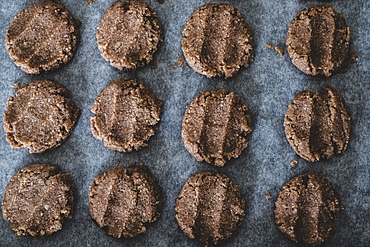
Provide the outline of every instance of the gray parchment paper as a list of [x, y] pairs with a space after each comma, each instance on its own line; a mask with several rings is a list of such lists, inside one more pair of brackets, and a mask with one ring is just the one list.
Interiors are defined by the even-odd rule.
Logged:
[[[60, 166], [63, 171], [70, 173], [77, 187], [75, 211], [72, 220], [66, 221], [61, 231], [45, 238], [15, 237], [0, 212], [0, 246], [202, 246], [198, 242], [190, 240], [180, 230], [175, 219], [175, 201], [185, 181], [197, 172], [211, 170], [226, 174], [239, 186], [246, 201], [246, 216], [237, 233], [222, 246], [295, 246], [293, 242], [285, 238], [274, 224], [274, 202], [282, 185], [294, 176], [307, 172], [321, 172], [332, 182], [341, 195], [344, 209], [340, 212], [335, 233], [325, 246], [370, 246], [370, 179], [369, 175], [370, 127], [370, 0], [346, 1], [342, 0], [324, 1], [333, 5], [335, 10], [343, 15], [351, 29], [352, 37], [352, 51], [358, 55], [358, 61], [345, 73], [321, 80], [304, 74], [292, 65], [286, 53], [282, 58], [272, 49], [265, 47], [266, 43], [284, 48], [286, 32], [291, 21], [299, 11], [309, 6], [322, 3], [318, 1], [286, 0], [223, 0], [239, 9], [252, 28], [255, 41], [255, 58], [249, 68], [240, 70], [235, 77], [226, 81], [221, 78], [208, 79], [196, 73], [186, 64], [177, 68], [172, 68], [182, 56], [181, 45], [181, 32], [188, 18], [201, 5], [218, 1], [194, 0], [166, 0], [161, 4], [154, 0], [146, 0], [157, 12], [164, 27], [165, 39], [155, 58], [158, 64], [156, 70], [146, 66], [137, 70], [137, 78], [148, 85], [164, 103], [162, 118], [156, 135], [150, 139], [149, 146], [138, 151], [129, 153], [121, 153], [110, 150], [92, 136], [90, 129], [90, 109], [95, 98], [108, 83], [120, 77], [130, 77], [131, 73], [117, 70], [102, 58], [96, 44], [95, 31], [103, 12], [116, 0], [98, 0], [90, 5], [84, 0], [61, 0], [67, 9], [82, 22], [79, 46], [73, 59], [66, 65], [54, 72], [32, 76], [21, 71], [8, 56], [4, 45], [5, 32], [11, 20], [18, 12], [38, 0], [0, 0], [0, 113], [4, 112], [8, 98], [14, 94], [15, 89], [9, 86], [17, 81], [22, 85], [38, 79], [50, 79], [66, 86], [71, 92], [73, 100], [82, 108], [82, 114], [73, 133], [65, 143], [56, 149], [40, 154], [29, 154], [27, 149], [11, 149], [5, 138], [5, 131], [0, 126], [0, 191], [1, 199], [6, 185], [15, 172], [27, 165], [35, 163], [48, 163]], [[133, 162], [142, 162], [149, 166], [163, 188], [163, 214], [158, 221], [148, 226], [148, 232], [132, 239], [115, 239], [99, 228], [90, 217], [87, 192], [95, 176], [118, 165], [126, 166]], [[198, 162], [186, 151], [181, 139], [181, 121], [186, 107], [197, 94], [203, 91], [222, 87], [234, 92], [244, 99], [251, 112], [254, 128], [247, 148], [238, 159], [233, 159], [223, 168], [216, 168], [203, 162]], [[353, 129], [349, 147], [344, 154], [319, 163], [309, 163], [297, 156], [285, 138], [283, 124], [284, 115], [288, 105], [298, 92], [310, 88], [317, 90], [326, 83], [335, 87], [345, 99], [353, 115]], [[298, 166], [294, 168], [289, 165], [295, 159], [299, 161]], [[265, 199], [267, 193], [271, 193], [272, 199]]]

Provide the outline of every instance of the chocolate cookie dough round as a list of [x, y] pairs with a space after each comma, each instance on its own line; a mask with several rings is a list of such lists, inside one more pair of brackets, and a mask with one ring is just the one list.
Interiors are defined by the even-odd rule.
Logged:
[[314, 93], [310, 90], [300, 92], [289, 105], [284, 119], [285, 133], [290, 144], [297, 154], [308, 161], [313, 162], [322, 159], [329, 159], [335, 154], [343, 153], [346, 149], [350, 140], [351, 122], [351, 116], [350, 111], [340, 93], [328, 85], [323, 88], [323, 93]]
[[31, 5], [26, 9], [22, 10], [15, 16], [6, 32], [6, 47], [10, 56], [22, 70], [30, 74], [38, 74], [43, 71], [49, 71], [59, 68], [61, 64], [67, 63], [74, 54], [77, 46], [78, 23], [64, 7], [59, 1], [46, 1], [36, 3]]
[[247, 137], [252, 130], [251, 123], [251, 118], [247, 107], [242, 99], [233, 93], [228, 93], [223, 89], [204, 91], [196, 96], [187, 108], [182, 121], [182, 139], [187, 150], [199, 161], [205, 161], [216, 166], [224, 166], [227, 160], [238, 157], [247, 146]]
[[275, 216], [276, 224], [283, 234], [295, 242], [307, 245], [316, 246], [321, 244], [326, 241], [332, 232], [335, 225], [335, 221], [337, 213], [342, 207], [339, 198], [332, 185], [325, 177], [317, 173], [308, 173], [296, 177], [287, 182], [281, 190], [275, 203]]
[[247, 68], [253, 59], [253, 52], [251, 30], [240, 11], [228, 4], [207, 4], [198, 8], [192, 15], [188, 21], [183, 31], [182, 48], [186, 61], [195, 72], [202, 74], [208, 77], [223, 76], [227, 78], [234, 76], [239, 69], [243, 66]]
[[73, 194], [74, 186], [70, 178], [69, 174], [60, 172], [57, 166], [45, 164], [34, 164], [23, 168], [12, 177], [5, 190], [2, 202], [2, 211], [4, 219], [9, 222], [11, 228], [17, 236], [23, 235], [40, 236], [49, 235], [62, 229], [63, 220], [72, 218], [73, 200]]
[[339, 14], [329, 5], [320, 5], [316, 6], [312, 6], [299, 12], [292, 21], [288, 31], [286, 43], [288, 47], [288, 52], [293, 64], [304, 73], [312, 75], [323, 75], [328, 77], [335, 73], [343, 71], [349, 67], [352, 55], [350, 53], [350, 31], [343, 16]]
[[6, 110], [4, 114], [4, 126], [7, 140], [13, 148], [28, 148], [30, 153], [41, 153], [49, 149], [52, 149], [62, 144], [65, 139], [71, 134], [79, 116], [80, 110], [69, 97], [69, 91], [63, 86], [48, 80], [39, 80], [26, 84], [17, 90], [14, 97], [10, 97], [8, 101]]
[[210, 241], [216, 244], [223, 240], [227, 240], [234, 233], [244, 217], [245, 200], [241, 197], [238, 186], [234, 183], [226, 175], [209, 172], [201, 172], [188, 179], [181, 191], [176, 202], [176, 219], [182, 231], [191, 239], [195, 238], [208, 245]]
[[146, 141], [153, 135], [158, 127], [158, 123], [160, 118], [162, 103], [154, 92], [150, 91], [148, 87], [142, 83], [137, 83], [135, 79], [120, 78], [111, 83], [103, 90], [95, 101], [91, 111], [95, 114], [91, 119], [91, 127], [94, 137], [103, 141], [105, 146], [112, 150], [123, 152], [129, 152], [135, 149], [137, 150], [147, 145]]
[[159, 185], [156, 179], [151, 173], [148, 167], [142, 164], [139, 165], [131, 164], [128, 168], [118, 167], [111, 169], [96, 177], [89, 189], [90, 212], [92, 217], [100, 227], [106, 227], [107, 233], [117, 238], [130, 238], [142, 233], [146, 232], [146, 225], [157, 220], [160, 215], [161, 194]]
[[148, 4], [141, 0], [128, 0], [124, 2], [118, 1], [112, 4], [106, 11], [102, 17], [96, 32], [98, 47], [101, 52], [102, 57], [114, 67], [120, 70], [131, 70], [146, 65], [151, 61], [156, 50], [163, 39], [163, 33], [158, 16]]

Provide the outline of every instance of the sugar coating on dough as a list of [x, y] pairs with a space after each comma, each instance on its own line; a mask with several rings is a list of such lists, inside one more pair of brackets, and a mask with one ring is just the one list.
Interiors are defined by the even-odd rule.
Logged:
[[187, 108], [182, 121], [182, 139], [187, 150], [199, 161], [205, 161], [216, 166], [224, 166], [226, 162], [232, 158], [237, 158], [248, 145], [247, 139], [252, 130], [251, 118], [247, 107], [242, 99], [233, 93], [228, 93], [223, 89], [204, 91], [196, 96]]
[[6, 32], [6, 47], [10, 56], [22, 70], [30, 74], [38, 74], [45, 70], [45, 72], [56, 69], [70, 60], [74, 54], [77, 47], [77, 38], [79, 21], [74, 19], [59, 1], [46, 1], [33, 4], [26, 9], [22, 10], [15, 16]]
[[28, 148], [30, 153], [41, 153], [47, 150], [52, 149], [62, 144], [72, 132], [80, 114], [80, 110], [69, 97], [69, 91], [63, 86], [48, 80], [39, 80], [26, 84], [17, 90], [14, 97], [10, 97], [8, 101], [6, 110], [4, 113], [4, 128], [6, 132], [6, 138], [12, 148]]
[[330, 182], [322, 175], [317, 173], [308, 173], [293, 178], [285, 184], [279, 194], [275, 204], [275, 220], [278, 227], [282, 233], [295, 242], [302, 244], [313, 246], [319, 245], [326, 241], [331, 234], [335, 225], [335, 220], [338, 212], [342, 207], [337, 193]]
[[23, 168], [12, 177], [5, 190], [2, 202], [2, 211], [4, 219], [9, 222], [11, 228], [17, 236], [23, 235], [40, 236], [49, 235], [62, 229], [63, 220], [72, 218], [73, 200], [73, 194], [74, 186], [70, 178], [69, 174], [60, 172], [58, 167], [46, 164], [35, 164]]
[[244, 216], [245, 201], [241, 196], [238, 186], [229, 179], [226, 175], [209, 172], [201, 172], [188, 179], [181, 191], [176, 202], [176, 219], [181, 229], [188, 237], [192, 239], [196, 238], [207, 245], [210, 243], [217, 244], [221, 241], [226, 240], [232, 236], [240, 224]]
[[142, 164], [138, 165], [132, 163], [128, 168], [118, 167], [111, 169], [96, 177], [89, 189], [90, 212], [93, 219], [97, 222], [100, 227], [106, 227], [107, 233], [117, 238], [130, 238], [142, 233], [146, 232], [146, 225], [157, 220], [160, 215], [161, 193], [160, 188], [156, 179], [151, 173], [148, 167]]
[[186, 61], [195, 72], [202, 74], [208, 77], [213, 77], [218, 76], [228, 78], [234, 76], [242, 66], [248, 67], [253, 59], [253, 40], [251, 34], [251, 30], [240, 11], [228, 4], [207, 4], [198, 8], [191, 16], [183, 30], [182, 48]]
[[153, 58], [153, 54], [155, 53], [163, 39], [163, 31], [158, 16], [148, 4], [141, 0], [128, 0], [124, 2], [117, 1], [110, 6], [103, 15], [98, 26], [96, 34], [98, 47], [101, 52], [102, 57], [114, 67], [120, 70], [133, 70], [149, 63]]
[[110, 149], [122, 152], [129, 152], [134, 150], [138, 150], [148, 145], [147, 142], [152, 135], [154, 135], [159, 123], [162, 106], [162, 102], [158, 99], [157, 95], [153, 92], [143, 83], [137, 83], [135, 79], [120, 78], [114, 81], [104, 88], [95, 101], [91, 111], [96, 115], [91, 117], [91, 127], [94, 137], [103, 141], [104, 145]]

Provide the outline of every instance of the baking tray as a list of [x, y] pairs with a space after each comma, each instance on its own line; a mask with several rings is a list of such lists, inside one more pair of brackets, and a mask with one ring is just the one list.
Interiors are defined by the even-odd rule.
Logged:
[[[197, 172], [209, 170], [226, 174], [239, 186], [246, 203], [246, 216], [236, 234], [220, 246], [295, 246], [295, 244], [283, 236], [275, 225], [273, 211], [277, 195], [283, 184], [294, 176], [307, 172], [320, 172], [329, 179], [341, 195], [344, 208], [339, 214], [336, 230], [325, 246], [370, 246], [370, 179], [369, 175], [370, 127], [370, 71], [370, 0], [347, 1], [253, 0], [230, 0], [221, 2], [231, 4], [240, 10], [252, 28], [254, 40], [255, 59], [248, 68], [243, 68], [232, 79], [214, 78], [210, 79], [194, 72], [187, 64], [174, 68], [178, 58], [183, 57], [181, 49], [181, 32], [187, 20], [199, 6], [218, 1], [192, 0], [166, 0], [161, 4], [154, 0], [146, 0], [157, 12], [163, 25], [165, 38], [155, 57], [157, 68], [143, 67], [136, 71], [137, 78], [148, 85], [164, 103], [163, 111], [158, 131], [150, 140], [148, 147], [129, 153], [122, 153], [110, 150], [92, 136], [90, 129], [90, 109], [95, 98], [108, 83], [119, 78], [132, 76], [131, 72], [120, 71], [112, 67], [101, 56], [96, 43], [95, 33], [102, 14], [116, 0], [98, 0], [90, 4], [83, 0], [61, 0], [75, 18], [81, 19], [80, 40], [75, 56], [68, 64], [53, 72], [39, 75], [29, 75], [21, 71], [8, 56], [4, 43], [6, 30], [15, 14], [37, 0], [8, 1], [0, 0], [0, 113], [4, 112], [8, 98], [13, 95], [15, 90], [9, 86], [17, 81], [21, 85], [39, 79], [50, 79], [66, 86], [71, 91], [72, 99], [81, 107], [82, 112], [76, 127], [71, 136], [59, 147], [41, 154], [29, 154], [27, 149], [11, 149], [5, 138], [5, 131], [0, 127], [0, 193], [1, 197], [8, 182], [15, 172], [27, 165], [37, 163], [48, 163], [60, 166], [63, 171], [70, 173], [76, 185], [76, 200], [73, 219], [65, 222], [62, 230], [45, 238], [15, 237], [0, 212], [0, 246], [203, 246], [199, 242], [188, 239], [178, 227], [174, 209], [177, 196], [186, 180]], [[99, 228], [90, 217], [87, 191], [95, 176], [118, 165], [126, 166], [133, 162], [146, 163], [158, 179], [163, 191], [163, 212], [159, 220], [148, 226], [146, 233], [131, 239], [115, 239]], [[240, 96], [249, 107], [253, 121], [253, 130], [248, 145], [239, 158], [229, 161], [224, 168], [217, 168], [203, 162], [197, 162], [186, 150], [181, 139], [181, 122], [186, 107], [197, 94], [204, 90], [223, 88]], [[326, 79], [320, 79], [304, 74], [292, 65], [287, 54], [281, 57], [272, 49], [266, 48], [265, 43], [286, 49], [284, 44], [287, 30], [291, 21], [299, 11], [309, 6], [324, 3], [330, 3], [338, 13], [343, 15], [351, 29], [352, 37], [352, 50], [359, 59], [346, 73], [336, 75]], [[285, 138], [283, 124], [284, 115], [288, 105], [298, 92], [310, 88], [317, 90], [328, 83], [342, 94], [352, 113], [353, 119], [352, 135], [348, 149], [343, 155], [338, 155], [327, 161], [310, 163], [297, 156]], [[293, 168], [289, 164], [294, 160], [298, 161], [297, 167]], [[265, 199], [268, 192], [273, 197], [269, 200]]]

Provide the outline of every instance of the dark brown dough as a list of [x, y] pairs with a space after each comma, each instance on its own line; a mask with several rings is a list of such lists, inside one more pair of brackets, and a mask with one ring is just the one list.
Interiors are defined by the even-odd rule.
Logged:
[[68, 62], [74, 54], [77, 46], [78, 23], [70, 14], [59, 1], [54, 0], [36, 3], [21, 11], [15, 16], [6, 32], [6, 47], [10, 56], [22, 70], [30, 74], [38, 74], [43, 71], [48, 71], [53, 70]]
[[300, 92], [289, 105], [285, 117], [284, 123], [286, 136], [290, 144], [297, 154], [308, 161], [313, 162], [322, 159], [329, 159], [335, 154], [339, 154], [345, 151], [349, 143], [351, 126], [351, 116], [350, 111], [339, 92], [327, 85], [323, 89], [323, 93], [314, 93], [310, 90]]
[[162, 104], [155, 93], [151, 91], [147, 86], [142, 83], [137, 83], [135, 79], [120, 78], [111, 83], [103, 90], [95, 101], [91, 111], [96, 115], [91, 117], [91, 127], [94, 137], [104, 142], [104, 145], [110, 149], [122, 152], [129, 152], [135, 149], [137, 150], [147, 145], [146, 141], [153, 135], [158, 127], [158, 122], [160, 121], [160, 117]]
[[118, 167], [111, 169], [96, 177], [89, 189], [90, 212], [93, 219], [97, 222], [100, 227], [106, 227], [107, 233], [117, 238], [130, 238], [142, 233], [146, 232], [146, 224], [156, 221], [160, 215], [161, 194], [159, 185], [156, 179], [151, 173], [148, 167], [142, 164], [139, 165], [131, 164], [128, 168]]
[[301, 11], [297, 15], [292, 21], [288, 31], [286, 43], [288, 47], [288, 52], [293, 64], [304, 73], [312, 75], [323, 75], [328, 77], [337, 72], [341, 72], [349, 67], [352, 55], [350, 53], [350, 31], [343, 16], [339, 14], [329, 5], [319, 5], [310, 7]]
[[242, 99], [233, 93], [228, 93], [223, 89], [204, 91], [196, 96], [187, 108], [182, 123], [182, 139], [187, 150], [199, 161], [205, 161], [216, 166], [224, 166], [227, 160], [238, 157], [247, 146], [247, 137], [252, 130], [251, 123], [251, 118], [249, 114], [248, 109]]
[[28, 148], [30, 153], [40, 153], [58, 146], [62, 144], [65, 139], [71, 134], [79, 116], [80, 110], [69, 97], [69, 91], [63, 86], [48, 80], [39, 80], [27, 84], [20, 88], [15, 93], [15, 97], [10, 97], [4, 116], [4, 125], [7, 140], [13, 148]]
[[98, 27], [96, 35], [97, 39], [98, 47], [103, 57], [106, 61], [110, 61], [110, 64], [114, 67], [121, 70], [131, 70], [146, 65], [151, 61], [156, 50], [163, 39], [163, 33], [159, 19], [157, 15], [149, 5], [143, 1], [139, 0], [128, 0], [123, 3], [120, 1], [113, 3], [106, 11], [102, 17]]
[[245, 201], [241, 196], [238, 186], [234, 183], [226, 175], [209, 172], [201, 172], [189, 178], [183, 187], [176, 202], [176, 218], [181, 229], [190, 239], [197, 239], [207, 244], [210, 242], [217, 244], [221, 241], [230, 238], [241, 222], [244, 216]]
[[187, 62], [194, 71], [208, 77], [223, 76], [227, 78], [234, 76], [239, 69], [243, 66], [248, 67], [253, 59], [253, 49], [252, 45], [253, 41], [249, 25], [245, 21], [243, 15], [235, 8], [228, 4], [206, 4], [196, 10], [188, 21], [183, 31], [182, 45], [182, 49]]
[[335, 191], [330, 182], [323, 176], [317, 173], [308, 173], [296, 177], [287, 182], [283, 187], [275, 203], [275, 218], [278, 228], [289, 238], [295, 242], [303, 244], [316, 246], [321, 244], [328, 239], [334, 227], [337, 213], [342, 207], [340, 203], [339, 196]]
[[9, 222], [11, 228], [17, 236], [23, 235], [40, 236], [49, 235], [62, 229], [62, 224], [65, 218], [69, 219], [72, 218], [73, 200], [73, 194], [74, 186], [70, 178], [69, 174], [60, 172], [58, 167], [46, 164], [35, 164], [23, 168], [14, 175], [6, 187], [2, 202], [2, 210], [4, 219]]

